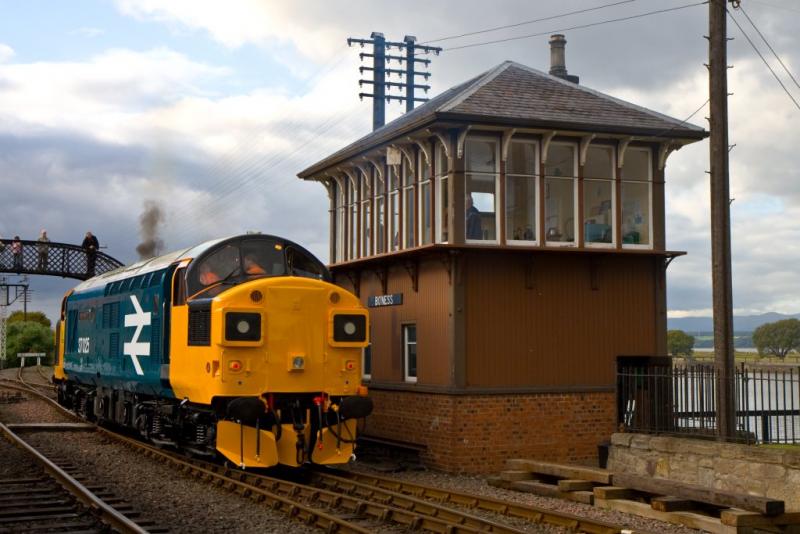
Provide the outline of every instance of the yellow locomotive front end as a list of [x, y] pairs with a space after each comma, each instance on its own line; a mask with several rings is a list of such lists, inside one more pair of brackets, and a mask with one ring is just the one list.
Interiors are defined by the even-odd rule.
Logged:
[[361, 355], [368, 342], [369, 322], [367, 311], [354, 295], [331, 283], [325, 267], [301, 247], [273, 236], [244, 236], [221, 242], [192, 261], [179, 266], [174, 273], [171, 321], [169, 380], [176, 399], [186, 399], [182, 406], [192, 414], [182, 419], [188, 422], [194, 450], [210, 446], [240, 467], [268, 467], [279, 463], [296, 467], [304, 463], [333, 464], [348, 462], [353, 453], [358, 420], [370, 414], [372, 405], [361, 383]]

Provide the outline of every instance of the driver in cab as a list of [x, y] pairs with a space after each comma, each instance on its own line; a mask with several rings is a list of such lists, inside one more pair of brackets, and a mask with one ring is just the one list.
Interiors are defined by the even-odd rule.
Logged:
[[203, 263], [199, 266], [199, 280], [202, 285], [207, 286], [218, 282], [222, 279], [220, 277], [207, 262]]
[[263, 275], [267, 274], [264, 268], [259, 264], [254, 255], [245, 255], [243, 262], [245, 274], [249, 276], [254, 276]]

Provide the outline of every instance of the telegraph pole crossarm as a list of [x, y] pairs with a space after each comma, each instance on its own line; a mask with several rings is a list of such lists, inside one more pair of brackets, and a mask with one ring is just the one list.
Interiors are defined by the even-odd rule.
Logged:
[[[416, 70], [417, 65], [430, 66], [430, 59], [416, 57], [419, 53], [440, 52], [442, 48], [416, 44], [416, 36], [406, 36], [402, 42], [386, 41], [382, 33], [373, 32], [370, 39], [347, 38], [348, 47], [357, 44], [361, 46], [372, 45], [372, 52], [362, 52], [358, 54], [362, 61], [366, 58], [373, 58], [372, 66], [359, 66], [359, 73], [372, 72], [372, 80], [359, 79], [359, 87], [365, 84], [373, 86], [373, 93], [360, 92], [358, 95], [361, 100], [365, 97], [373, 99], [373, 131], [385, 125], [385, 102], [398, 101], [406, 103], [406, 111], [413, 111], [415, 102], [426, 102], [427, 99], [415, 97], [415, 90], [421, 89], [426, 92], [431, 89], [430, 85], [416, 83], [416, 76], [423, 77], [426, 82], [430, 76], [430, 72]], [[393, 60], [406, 64], [404, 69], [386, 68], [386, 64]], [[386, 75], [397, 74], [404, 81], [398, 82], [386, 81]], [[405, 56], [400, 55], [386, 54], [394, 47], [401, 51], [405, 50]], [[402, 95], [387, 93], [393, 89], [401, 91]]]

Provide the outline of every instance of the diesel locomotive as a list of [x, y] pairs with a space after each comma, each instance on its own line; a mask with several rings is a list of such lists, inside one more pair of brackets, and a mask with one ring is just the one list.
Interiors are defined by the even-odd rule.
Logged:
[[222, 456], [242, 468], [345, 463], [352, 457], [358, 422], [372, 412], [372, 403], [361, 383], [361, 354], [368, 343], [369, 319], [367, 311], [354, 295], [332, 284], [328, 269], [302, 246], [277, 236], [250, 234], [211, 241], [191, 248], [136, 263], [87, 280], [65, 295], [56, 332], [56, 364], [54, 374], [59, 402], [90, 420], [128, 427], [156, 445], [174, 447], [199, 456]]

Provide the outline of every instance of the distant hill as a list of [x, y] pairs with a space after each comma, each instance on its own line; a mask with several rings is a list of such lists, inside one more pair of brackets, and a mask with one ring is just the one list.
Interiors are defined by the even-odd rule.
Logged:
[[[800, 319], [800, 314], [787, 315], [778, 313], [771, 312], [759, 315], [743, 316], [734, 316], [734, 331], [737, 332], [749, 333], [759, 326], [763, 324], [791, 318]], [[711, 317], [684, 317], [682, 318], [668, 318], [668, 329], [676, 329], [688, 332], [713, 332], [713, 322]]]

